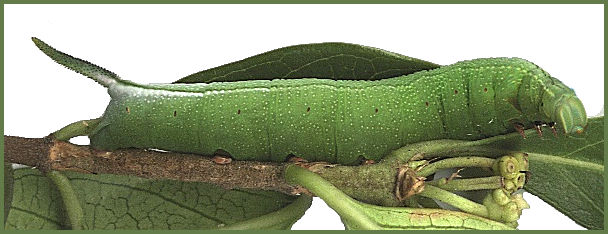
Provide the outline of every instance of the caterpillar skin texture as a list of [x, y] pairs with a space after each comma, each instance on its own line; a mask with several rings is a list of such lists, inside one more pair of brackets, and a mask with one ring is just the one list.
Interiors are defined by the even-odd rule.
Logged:
[[199, 84], [160, 84], [142, 85], [123, 80], [109, 71], [55, 50], [41, 41], [33, 39], [37, 46], [57, 62], [94, 79], [108, 88], [111, 99], [99, 125], [89, 136], [93, 147], [105, 150], [114, 150], [120, 148], [150, 148], [207, 155], [226, 152], [236, 160], [283, 161], [292, 154], [310, 161], [324, 161], [343, 164], [356, 164], [362, 159], [379, 160], [391, 151], [410, 143], [438, 139], [475, 140], [515, 131], [512, 124], [521, 124], [528, 128], [535, 124], [555, 122], [565, 134], [582, 133], [588, 121], [583, 106], [572, 90], [532, 63], [519, 58], [494, 58], [465, 61], [435, 69], [398, 77], [372, 81], [313, 79], [261, 80]]

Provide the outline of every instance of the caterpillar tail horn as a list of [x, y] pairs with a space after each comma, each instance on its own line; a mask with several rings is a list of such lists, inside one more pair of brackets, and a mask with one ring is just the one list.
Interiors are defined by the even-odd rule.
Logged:
[[112, 72], [91, 63], [82, 59], [76, 58], [55, 49], [36, 37], [32, 37], [32, 40], [39, 49], [48, 56], [56, 62], [68, 68], [69, 69], [88, 77], [105, 87], [109, 87], [116, 83], [131, 83], [131, 82], [120, 79], [119, 76]]

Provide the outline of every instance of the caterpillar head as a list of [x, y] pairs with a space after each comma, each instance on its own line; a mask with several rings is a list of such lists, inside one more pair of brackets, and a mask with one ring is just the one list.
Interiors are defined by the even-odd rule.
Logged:
[[587, 117], [586, 112], [582, 103], [578, 97], [574, 93], [571, 89], [560, 83], [560, 84], [555, 85], [545, 91], [542, 100], [541, 107], [546, 116], [553, 122], [554, 122], [563, 130], [564, 134], [582, 134], [587, 126]]

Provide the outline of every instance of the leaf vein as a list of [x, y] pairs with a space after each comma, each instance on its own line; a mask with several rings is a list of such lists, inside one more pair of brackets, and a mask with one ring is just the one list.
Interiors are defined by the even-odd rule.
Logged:
[[209, 219], [219, 223], [226, 223], [221, 220], [212, 216], [205, 214], [200, 211], [187, 206], [187, 205], [182, 204], [179, 202], [170, 198], [164, 196], [158, 193], [127, 185], [121, 184], [117, 184], [105, 182], [86, 179], [78, 178], [71, 178], [71, 180], [92, 181], [102, 184], [107, 185], [121, 187], [133, 190], [150, 194], [158, 197], [168, 202], [176, 205], [180, 207], [181, 208], [185, 209]]
[[587, 193], [585, 193], [583, 189], [573, 182], [569, 176], [565, 176], [564, 174], [561, 174], [565, 181], [575, 188], [577, 188], [578, 192], [581, 194], [584, 199], [588, 201], [588, 203], [592, 205], [594, 209], [598, 210], [602, 215], [604, 214], [603, 209], [597, 206], [594, 201], [590, 197]]
[[11, 207], [12, 210], [16, 210], [33, 216], [37, 217], [52, 223], [63, 228], [65, 228], [64, 226], [61, 222], [57, 221], [45, 216], [28, 210], [13, 206], [14, 207]]
[[587, 148], [592, 147], [599, 144], [604, 143], [604, 140], [600, 140], [600, 141], [590, 144], [586, 145], [585, 146], [580, 148], [565, 155], [564, 154], [564, 158], [565, 156], [569, 156], [573, 154], [581, 151]]

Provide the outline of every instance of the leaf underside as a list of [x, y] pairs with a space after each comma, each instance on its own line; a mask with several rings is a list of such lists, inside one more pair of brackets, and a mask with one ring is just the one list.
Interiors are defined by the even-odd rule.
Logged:
[[[297, 200], [297, 197], [269, 191], [241, 190], [226, 190], [216, 186], [202, 183], [171, 181], [167, 180], [157, 181], [135, 177], [111, 175], [96, 175], [67, 172], [65, 174], [70, 180], [84, 212], [83, 225], [88, 229], [214, 229], [266, 215], [279, 210]], [[13, 199], [5, 226], [6, 229], [70, 229], [61, 198], [54, 184], [36, 169], [19, 169], [13, 171], [14, 185]], [[290, 228], [293, 223], [301, 217], [308, 207], [304, 202], [289, 220], [266, 220], [265, 226], [254, 226], [254, 228]]]

